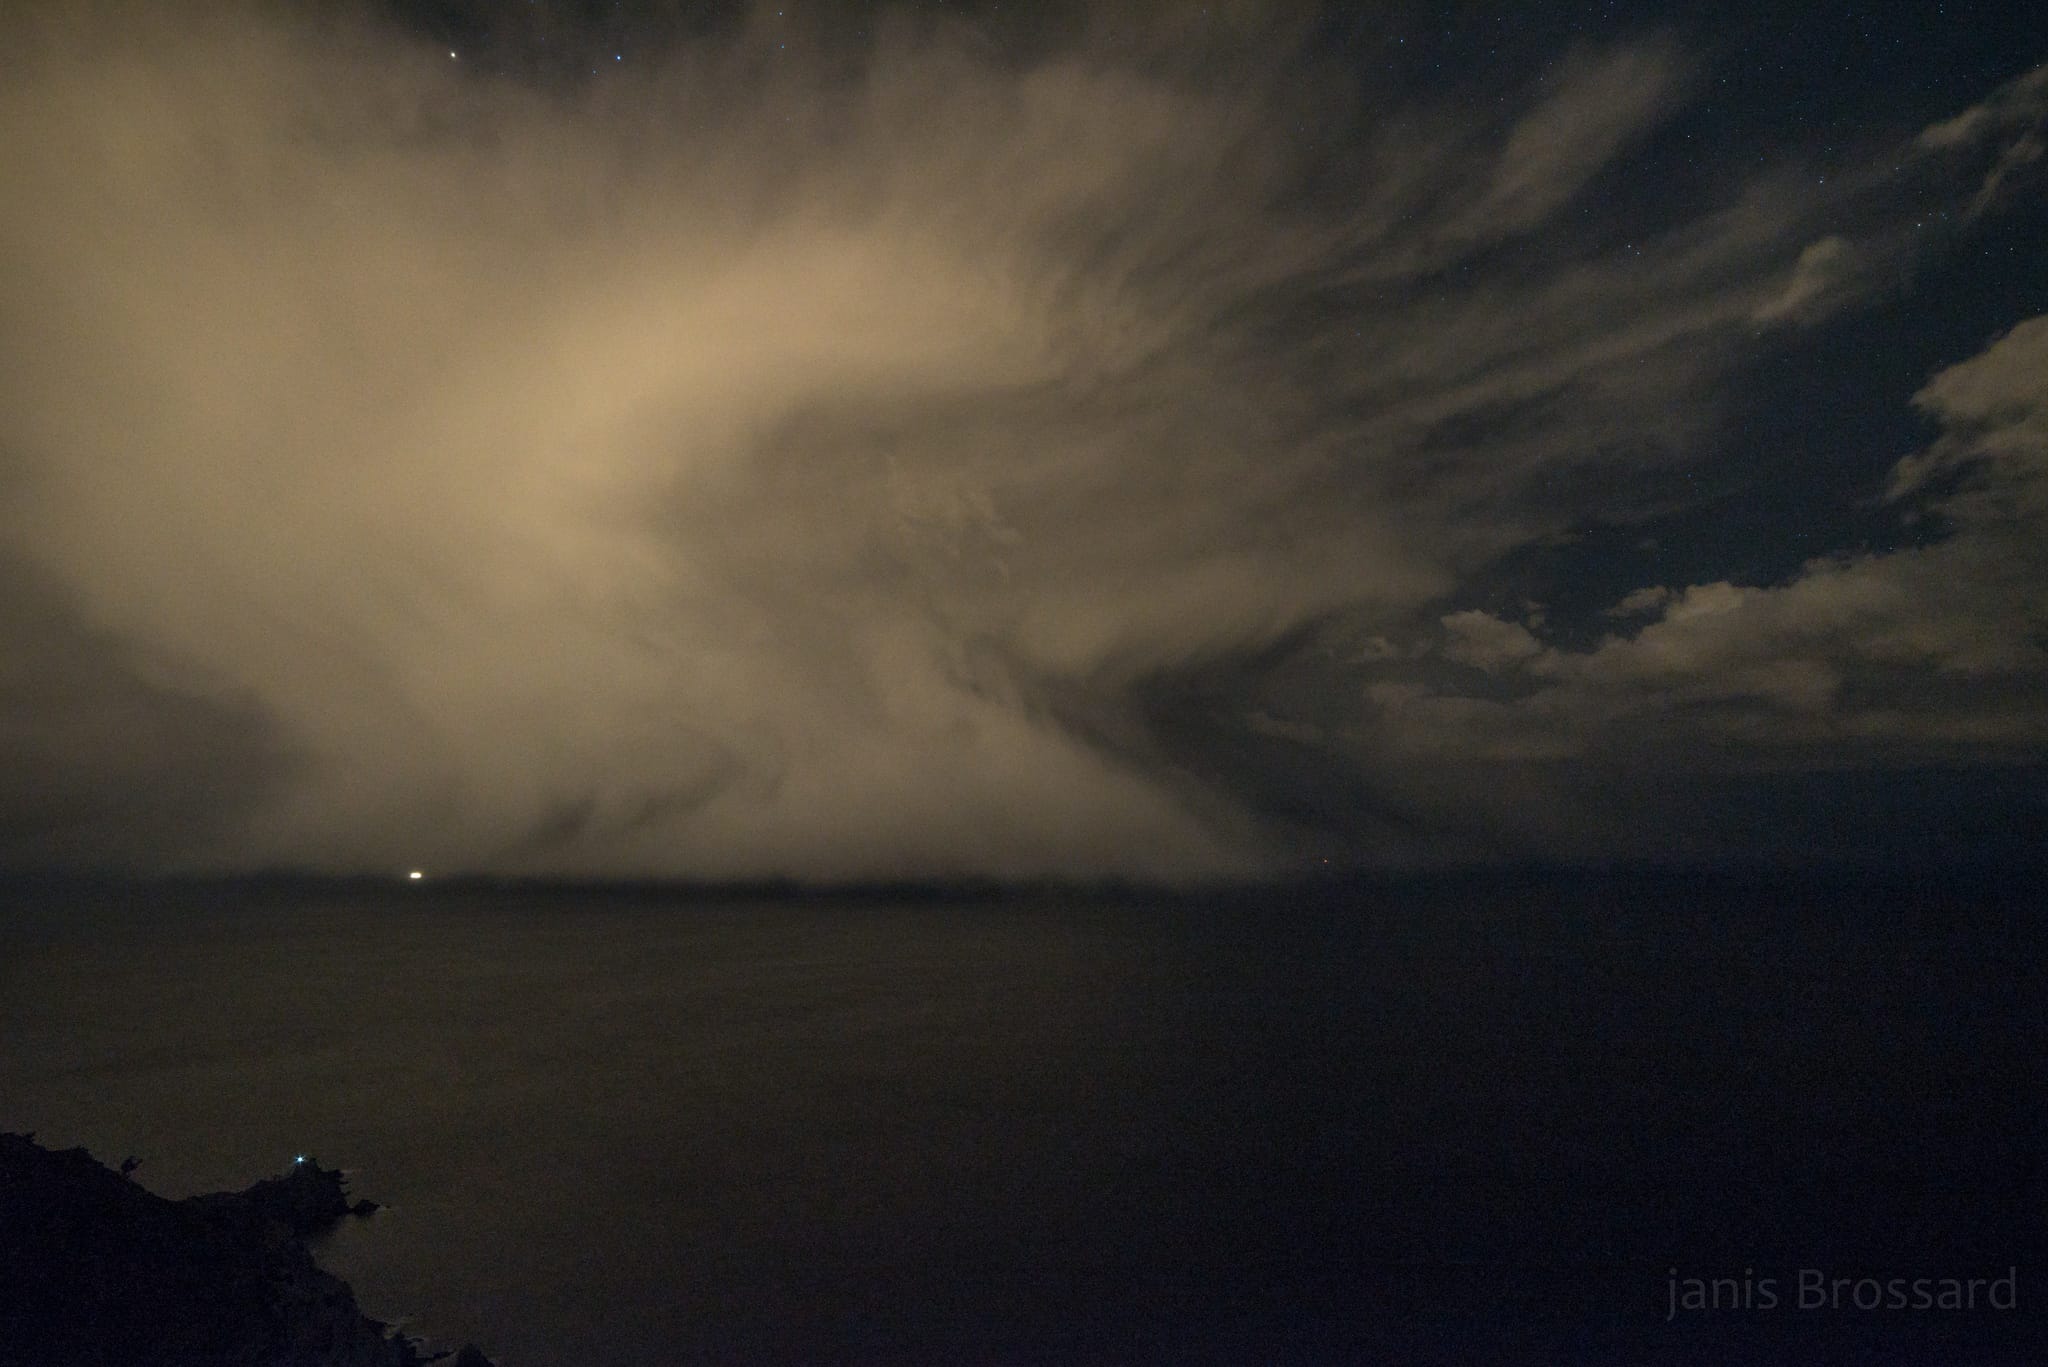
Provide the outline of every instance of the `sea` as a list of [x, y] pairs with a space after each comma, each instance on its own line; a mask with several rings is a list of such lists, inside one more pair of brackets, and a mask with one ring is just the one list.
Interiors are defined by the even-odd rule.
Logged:
[[822, 892], [420, 883], [14, 883], [0, 893], [0, 1128], [139, 1163], [135, 1179], [167, 1197], [241, 1187], [312, 1155], [384, 1208], [323, 1238], [315, 1252], [372, 1313], [447, 1347], [473, 1339], [506, 1367], [612, 1367], [656, 1363], [2038, 1363], [2043, 1355], [2048, 905], [2034, 883], [1978, 877], [1856, 879], [1532, 872], [1319, 883], [1203, 892], [1060, 888]]

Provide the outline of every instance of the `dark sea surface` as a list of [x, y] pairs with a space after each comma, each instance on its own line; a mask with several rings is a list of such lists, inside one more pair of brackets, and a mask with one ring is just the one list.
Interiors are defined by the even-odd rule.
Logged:
[[[1530, 876], [1182, 897], [1040, 893], [978, 899], [813, 899], [435, 888], [20, 886], [0, 895], [0, 1127], [143, 1162], [136, 1178], [170, 1197], [246, 1185], [304, 1153], [352, 1170], [356, 1190], [390, 1207], [331, 1236], [318, 1252], [372, 1311], [446, 1344], [474, 1338], [510, 1367], [678, 1362], [2040, 1362], [2047, 1289], [2043, 898], [2023, 885]], [[1831, 1278], [2012, 1278], [2018, 1308], [1953, 1311], [1798, 1305], [1806, 1270]], [[1670, 1311], [1686, 1278], [1724, 1278], [1718, 1309]]]

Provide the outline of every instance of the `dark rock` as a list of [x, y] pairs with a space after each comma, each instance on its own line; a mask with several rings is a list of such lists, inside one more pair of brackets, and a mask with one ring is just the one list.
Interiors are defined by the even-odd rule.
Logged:
[[337, 1170], [323, 1168], [314, 1158], [298, 1159], [284, 1175], [259, 1181], [234, 1198], [224, 1196], [206, 1199], [240, 1199], [251, 1203], [282, 1223], [296, 1235], [304, 1236], [325, 1231], [347, 1214], [367, 1214], [376, 1208], [372, 1202], [349, 1203], [344, 1175]]
[[[300, 1239], [351, 1212], [339, 1174], [309, 1162], [246, 1190], [170, 1201], [96, 1162], [83, 1148], [53, 1153], [21, 1135], [0, 1135], [0, 1367], [143, 1367], [204, 1364], [224, 1367], [419, 1367], [424, 1360], [412, 1342], [362, 1313], [346, 1284], [318, 1268]], [[457, 1361], [467, 1367], [489, 1362], [479, 1353]]]

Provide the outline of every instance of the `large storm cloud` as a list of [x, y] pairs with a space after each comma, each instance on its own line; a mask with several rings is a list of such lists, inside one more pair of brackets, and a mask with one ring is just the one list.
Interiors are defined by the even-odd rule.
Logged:
[[[10, 861], [189, 867], [446, 868], [674, 876], [1213, 875], [1278, 867], [1346, 829], [1368, 856], [1491, 848], [1413, 825], [1412, 812], [1457, 805], [1470, 763], [1516, 765], [1529, 806], [1556, 812], [1526, 766], [1608, 753], [1669, 710], [1748, 745], [2041, 753], [2039, 709], [1983, 681], [2038, 676], [2041, 563], [2010, 553], [2038, 524], [2039, 322], [1929, 382], [1919, 402], [1952, 431], [1894, 482], [1950, 525], [1922, 551], [1814, 564], [1790, 584], [1645, 584], [1602, 645], [1573, 652], [1529, 622], [1456, 605], [1460, 587], [1503, 556], [1584, 523], [1681, 506], [1723, 409], [1717, 386], [1759, 348], [1897, 284], [1931, 204], [1980, 215], [2031, 192], [2045, 87], [2038, 74], [1933, 128], [1874, 143], [1833, 178], [1793, 174], [1790, 151], [1612, 241], [1582, 207], [1692, 95], [1697, 62], [1669, 35], [1568, 48], [1492, 105], [1361, 90], [1285, 19], [1172, 10], [1007, 49], [974, 27], [900, 16], [795, 42], [773, 13], [574, 83], [525, 80], [358, 17], [227, 6], [15, 15], [0, 98], [0, 755], [0, 840]], [[1841, 709], [1847, 669], [1903, 690], [1912, 702]], [[1492, 798], [1484, 822], [1543, 833]], [[1274, 791], [1333, 791], [1292, 812]]]

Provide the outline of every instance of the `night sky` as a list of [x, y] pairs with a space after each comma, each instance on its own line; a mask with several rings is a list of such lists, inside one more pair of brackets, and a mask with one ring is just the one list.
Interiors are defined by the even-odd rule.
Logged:
[[681, 878], [1226, 877], [1475, 863], [1990, 865], [2040, 858], [2048, 790], [2048, 30], [2029, 6], [1041, 4], [51, 3], [0, 12], [0, 868], [149, 872], [455, 872]]

